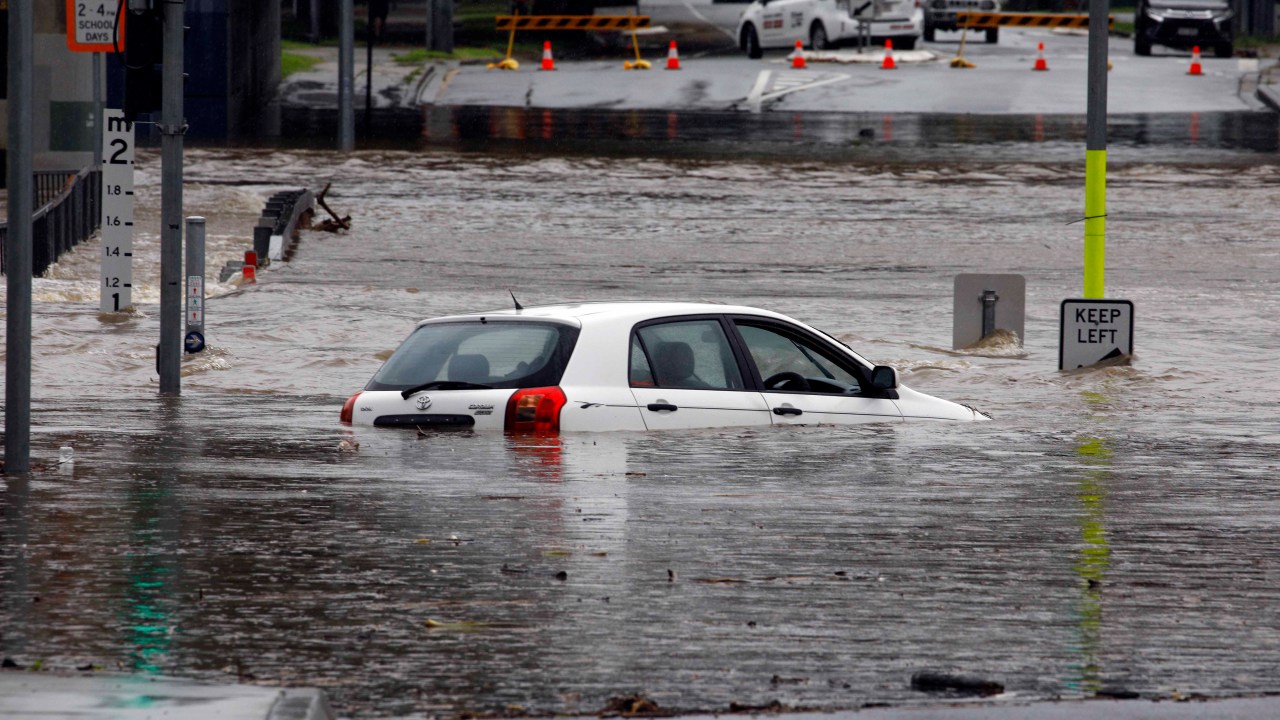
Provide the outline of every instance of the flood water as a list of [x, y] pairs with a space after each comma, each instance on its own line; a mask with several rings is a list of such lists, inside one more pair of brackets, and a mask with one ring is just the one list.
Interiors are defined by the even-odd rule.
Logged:
[[[911, 673], [930, 667], [1002, 681], [1011, 700], [1084, 697], [1119, 686], [1152, 698], [1243, 695], [1273, 690], [1280, 661], [1280, 410], [1277, 167], [1273, 153], [1242, 149], [1147, 161], [1134, 144], [1118, 153], [1109, 179], [1107, 295], [1136, 303], [1134, 365], [1063, 374], [1056, 369], [1059, 301], [1081, 294], [1083, 154], [1045, 161], [1027, 141], [989, 157], [874, 154], [862, 161], [625, 157], [547, 152], [188, 150], [186, 212], [208, 217], [210, 274], [245, 250], [264, 199], [275, 190], [332, 183], [330, 205], [355, 219], [350, 235], [305, 232], [293, 260], [264, 270], [256, 286], [211, 283], [206, 354], [185, 358], [182, 397], [157, 398], [158, 254], [159, 154], [141, 156], [134, 315], [98, 316], [97, 242], [86, 244], [35, 285], [33, 474], [0, 484], [0, 653], [23, 666], [82, 667], [325, 689], [344, 717], [594, 713], [617, 697], [639, 692], [667, 709], [710, 712], [771, 704], [821, 709], [936, 702], [909, 687]], [[900, 367], [906, 385], [991, 412], [993, 423], [566, 435], [542, 439], [341, 427], [337, 412], [421, 317], [508, 305], [510, 288], [524, 304], [598, 298], [706, 299], [773, 308], [835, 333], [870, 359]], [[1028, 284], [1025, 346], [951, 352], [952, 278], [966, 272], [1020, 272]], [[56, 465], [59, 446], [74, 447], [73, 467]]]

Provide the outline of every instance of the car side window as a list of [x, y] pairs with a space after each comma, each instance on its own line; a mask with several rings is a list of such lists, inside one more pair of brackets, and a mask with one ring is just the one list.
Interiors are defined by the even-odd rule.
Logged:
[[[683, 389], [741, 390], [745, 385], [727, 337], [718, 319], [680, 321], [644, 326], [636, 331], [633, 341], [631, 375], [633, 386], [642, 387], [649, 386]], [[636, 363], [636, 349], [647, 359], [645, 363]], [[650, 379], [651, 385], [643, 385], [645, 379]]]
[[637, 335], [633, 335], [631, 343], [630, 366], [630, 386], [635, 387], [654, 387], [655, 383], [651, 366]]
[[858, 394], [862, 391], [860, 377], [850, 363], [837, 361], [831, 350], [797, 333], [792, 333], [767, 325], [736, 321], [737, 328], [760, 375], [766, 391], [783, 392], [809, 392], [835, 394]]

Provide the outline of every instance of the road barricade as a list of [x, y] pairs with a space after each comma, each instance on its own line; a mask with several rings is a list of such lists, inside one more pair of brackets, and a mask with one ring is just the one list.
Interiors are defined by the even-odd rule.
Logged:
[[636, 57], [636, 63], [624, 63], [625, 69], [649, 69], [650, 63], [641, 59], [635, 30], [651, 27], [651, 16], [636, 15], [610, 16], [606, 15], [501, 15], [495, 17], [496, 30], [510, 32], [506, 56], [502, 62], [490, 64], [490, 68], [516, 70], [519, 64], [511, 57], [515, 34], [518, 30], [557, 31], [613, 31], [630, 32]]
[[[1089, 18], [1087, 14], [1033, 13], [989, 13], [964, 11], [955, 13], [958, 28], [987, 29], [1003, 26], [1042, 28], [1069, 28], [1080, 29], [1089, 27]], [[1108, 16], [1108, 28], [1114, 24], [1114, 16]]]

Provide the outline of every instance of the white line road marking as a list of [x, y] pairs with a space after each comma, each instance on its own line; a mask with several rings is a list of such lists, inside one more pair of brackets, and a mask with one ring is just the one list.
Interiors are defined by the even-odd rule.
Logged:
[[768, 85], [773, 73], [769, 70], [765, 70], [760, 72], [752, 88], [747, 97], [746, 101], [749, 108], [752, 113], [757, 113], [761, 112], [762, 97], [765, 89]]

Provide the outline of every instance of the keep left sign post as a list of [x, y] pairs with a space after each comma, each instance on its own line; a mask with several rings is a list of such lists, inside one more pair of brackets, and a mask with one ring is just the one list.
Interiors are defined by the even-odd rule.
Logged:
[[[118, 41], [121, 50], [124, 46], [124, 14], [118, 14], [122, 4], [117, 0], [67, 0], [67, 41], [69, 49], [76, 52], [114, 52]], [[120, 24], [117, 29], [117, 17]]]

